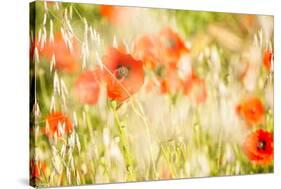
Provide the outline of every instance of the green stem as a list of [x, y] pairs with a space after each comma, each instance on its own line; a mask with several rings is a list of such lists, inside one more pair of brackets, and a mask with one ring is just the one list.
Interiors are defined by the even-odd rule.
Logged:
[[130, 154], [130, 150], [128, 146], [126, 133], [124, 128], [122, 128], [123, 126], [119, 118], [119, 116], [116, 110], [116, 107], [112, 107], [112, 110], [114, 114], [114, 116], [116, 123], [117, 128], [119, 132], [120, 138], [120, 143], [122, 151], [123, 151], [126, 162], [127, 172], [128, 170], [129, 176], [128, 180], [131, 181], [136, 181], [136, 177], [134, 167], [134, 160], [131, 153]]

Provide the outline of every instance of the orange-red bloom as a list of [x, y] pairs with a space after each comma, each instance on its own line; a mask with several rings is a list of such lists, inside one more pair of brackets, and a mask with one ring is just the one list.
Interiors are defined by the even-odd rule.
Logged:
[[243, 102], [238, 105], [236, 109], [239, 115], [249, 124], [261, 124], [264, 120], [264, 116], [265, 110], [263, 105], [259, 98], [255, 97], [250, 97]]
[[200, 78], [192, 72], [192, 74], [190, 74], [184, 82], [184, 94], [188, 96], [190, 96], [195, 99], [196, 103], [201, 104], [199, 103], [204, 103], [207, 97], [207, 91], [206, 87], [205, 82], [204, 80]]
[[145, 65], [153, 69], [157, 68], [156, 67], [156, 65], [159, 61], [159, 51], [155, 37], [151, 35], [142, 35], [138, 37], [137, 37], [134, 44], [134, 57], [136, 57], [136, 59], [142, 60], [144, 64]]
[[156, 73], [160, 82], [160, 89], [161, 93], [165, 94], [167, 93], [174, 94], [181, 90], [183, 85], [183, 81], [182, 80], [179, 76], [177, 71], [176, 64], [172, 64], [171, 62], [171, 64], [164, 66], [166, 65], [158, 65], [157, 70], [156, 68]]
[[92, 105], [97, 103], [99, 97], [100, 89], [100, 83], [99, 85], [100, 77], [100, 70], [90, 71], [92, 70], [88, 70], [81, 73], [81, 74], [77, 79], [75, 85], [75, 92], [76, 96], [80, 102], [80, 103], [85, 104], [90, 104]]
[[272, 133], [261, 129], [259, 129], [249, 135], [244, 142], [243, 147], [243, 149], [250, 161], [254, 163], [263, 165], [271, 163], [273, 159], [274, 144], [273, 143], [273, 137]]
[[100, 11], [101, 15], [108, 19], [108, 21], [114, 25], [121, 25], [127, 23], [130, 17], [128, 14], [130, 14], [132, 12], [132, 8], [117, 6], [106, 5], [102, 5], [98, 7], [100, 7]]
[[53, 137], [55, 134], [59, 137], [61, 137], [64, 133], [69, 134], [73, 131], [73, 125], [71, 121], [64, 113], [60, 112], [52, 112], [54, 113], [50, 113], [46, 118], [46, 125], [43, 131], [45, 135], [49, 137]]
[[143, 84], [144, 80], [144, 72], [142, 66], [142, 62], [134, 59], [131, 55], [120, 52], [119, 50], [114, 48], [110, 48], [107, 53], [103, 58], [103, 63], [105, 67], [103, 73], [104, 79], [107, 85], [107, 93], [109, 98], [114, 100], [121, 101], [126, 100], [129, 96], [134, 94], [140, 89]]
[[78, 41], [73, 38], [70, 41], [70, 45], [67, 45], [61, 33], [57, 32], [54, 36], [54, 40], [53, 42], [48, 39], [44, 44], [42, 47], [41, 42], [36, 42], [36, 47], [38, 48], [39, 56], [46, 59], [49, 63], [53, 55], [55, 56], [56, 64], [55, 62], [55, 67], [56, 69], [70, 73], [77, 71], [79, 69], [80, 61], [80, 47], [78, 43]]
[[265, 50], [263, 56], [263, 64], [267, 70], [270, 70], [271, 68], [271, 61], [273, 57], [273, 56], [272, 52], [269, 50]]
[[46, 171], [47, 166], [45, 162], [32, 160], [30, 162], [30, 174], [32, 178], [39, 178], [41, 175], [42, 172], [44, 174]]
[[160, 31], [159, 36], [159, 48], [161, 51], [161, 61], [169, 63], [170, 62], [177, 62], [182, 54], [183, 53], [189, 52], [189, 49], [186, 47], [184, 42], [177, 33], [172, 30], [171, 28], [167, 27]]

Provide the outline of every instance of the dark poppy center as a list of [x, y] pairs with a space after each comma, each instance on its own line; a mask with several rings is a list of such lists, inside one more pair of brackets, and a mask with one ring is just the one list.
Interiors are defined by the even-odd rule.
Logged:
[[266, 141], [262, 140], [258, 142], [257, 147], [258, 150], [265, 150], [266, 148]]
[[251, 108], [250, 112], [252, 113], [250, 114], [254, 114], [252, 115], [256, 114], [257, 111], [256, 108], [252, 107], [254, 108]]
[[123, 78], [128, 78], [129, 72], [129, 67], [127, 67], [123, 65], [119, 65], [118, 67], [117, 65], [116, 73], [115, 75], [118, 80], [122, 79]]
[[156, 75], [160, 77], [164, 77], [165, 73], [165, 66], [163, 65], [158, 65], [155, 71]]

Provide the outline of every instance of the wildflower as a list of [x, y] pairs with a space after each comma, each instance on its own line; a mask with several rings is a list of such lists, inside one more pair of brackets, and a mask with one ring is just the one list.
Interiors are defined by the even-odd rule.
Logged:
[[159, 58], [159, 54], [157, 46], [157, 43], [154, 36], [150, 35], [143, 35], [137, 37], [134, 44], [134, 57], [135, 55], [136, 59], [139, 59], [143, 61], [144, 65], [150, 68], [155, 69]]
[[261, 129], [260, 129], [248, 135], [243, 145], [243, 149], [250, 161], [256, 164], [265, 165], [270, 163], [273, 159], [273, 137], [272, 133]]
[[92, 70], [87, 70], [83, 72], [82, 72], [78, 78], [77, 79], [75, 85], [75, 92], [76, 96], [80, 102], [80, 103], [85, 104], [90, 104], [92, 105], [97, 103], [99, 96], [100, 90], [100, 86], [99, 82], [100, 78], [100, 70], [90, 71]]
[[173, 64], [171, 63], [167, 66], [163, 65], [159, 65], [157, 70], [156, 71], [157, 74], [160, 82], [160, 87], [161, 93], [165, 94], [166, 93], [174, 94], [181, 90], [182, 88], [183, 82], [179, 76], [176, 68], [176, 64]]
[[205, 81], [197, 76], [193, 71], [191, 74], [187, 76], [187, 79], [185, 79], [184, 84], [184, 94], [187, 96], [191, 96], [194, 100], [195, 98], [196, 103], [201, 104], [199, 103], [204, 103], [207, 97], [207, 92], [206, 88]]
[[236, 108], [237, 111], [240, 116], [249, 124], [261, 124], [264, 120], [264, 116], [265, 110], [263, 105], [259, 98], [255, 97], [250, 97], [243, 102], [239, 104]]
[[64, 39], [61, 33], [57, 32], [54, 36], [54, 41], [48, 40], [47, 40], [43, 46], [42, 46], [40, 42], [36, 42], [36, 48], [37, 46], [39, 52], [39, 56], [44, 58], [49, 62], [51, 61], [53, 54], [55, 57], [55, 67], [56, 69], [70, 73], [72, 73], [78, 70], [79, 68], [80, 61], [80, 56], [81, 50], [77, 40], [74, 39], [76, 38], [70, 38], [70, 44], [67, 44]]
[[182, 54], [183, 53], [189, 52], [189, 49], [186, 47], [184, 42], [177, 33], [172, 30], [171, 28], [167, 27], [160, 31], [159, 36], [159, 48], [161, 51], [161, 60], [165, 62], [177, 62]]
[[45, 174], [47, 166], [47, 164], [45, 162], [32, 160], [30, 162], [30, 174], [32, 178], [39, 178], [41, 175], [41, 173]]
[[113, 48], [110, 48], [107, 53], [103, 58], [103, 63], [105, 67], [103, 75], [105, 81], [107, 85], [107, 93], [109, 98], [114, 100], [121, 101], [126, 100], [129, 96], [134, 94], [140, 89], [143, 84], [144, 80], [144, 72], [142, 68], [142, 62], [135, 60], [132, 56], [128, 54], [122, 53], [117, 49]]
[[267, 71], [268, 69], [268, 72], [271, 68], [271, 61], [273, 57], [273, 56], [272, 52], [269, 50], [265, 50], [263, 56], [263, 64]]
[[[73, 125], [71, 121], [64, 113], [60, 112], [51, 112], [46, 118], [46, 125], [44, 129], [44, 134], [49, 137], [53, 137], [55, 134], [60, 137], [64, 134], [63, 133], [69, 134], [71, 133], [73, 129]], [[59, 131], [60, 130], [62, 131]]]
[[118, 26], [118, 25], [122, 25], [127, 23], [130, 17], [128, 14], [132, 13], [132, 8], [117, 6], [106, 5], [102, 5], [98, 8], [100, 8], [100, 14], [104, 17], [112, 24]]

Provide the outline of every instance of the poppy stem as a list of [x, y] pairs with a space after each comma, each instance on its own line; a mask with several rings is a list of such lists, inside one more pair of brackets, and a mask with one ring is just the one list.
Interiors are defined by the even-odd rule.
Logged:
[[130, 151], [129, 146], [127, 138], [128, 138], [126, 132], [124, 123], [121, 122], [119, 118], [118, 112], [116, 110], [117, 106], [115, 101], [114, 100], [111, 104], [111, 108], [114, 114], [114, 116], [116, 123], [117, 128], [119, 132], [120, 138], [120, 146], [126, 161], [126, 167], [129, 174], [128, 182], [129, 181], [134, 181], [136, 180], [136, 176], [134, 168], [134, 159], [131, 153], [130, 154], [131, 150]]

